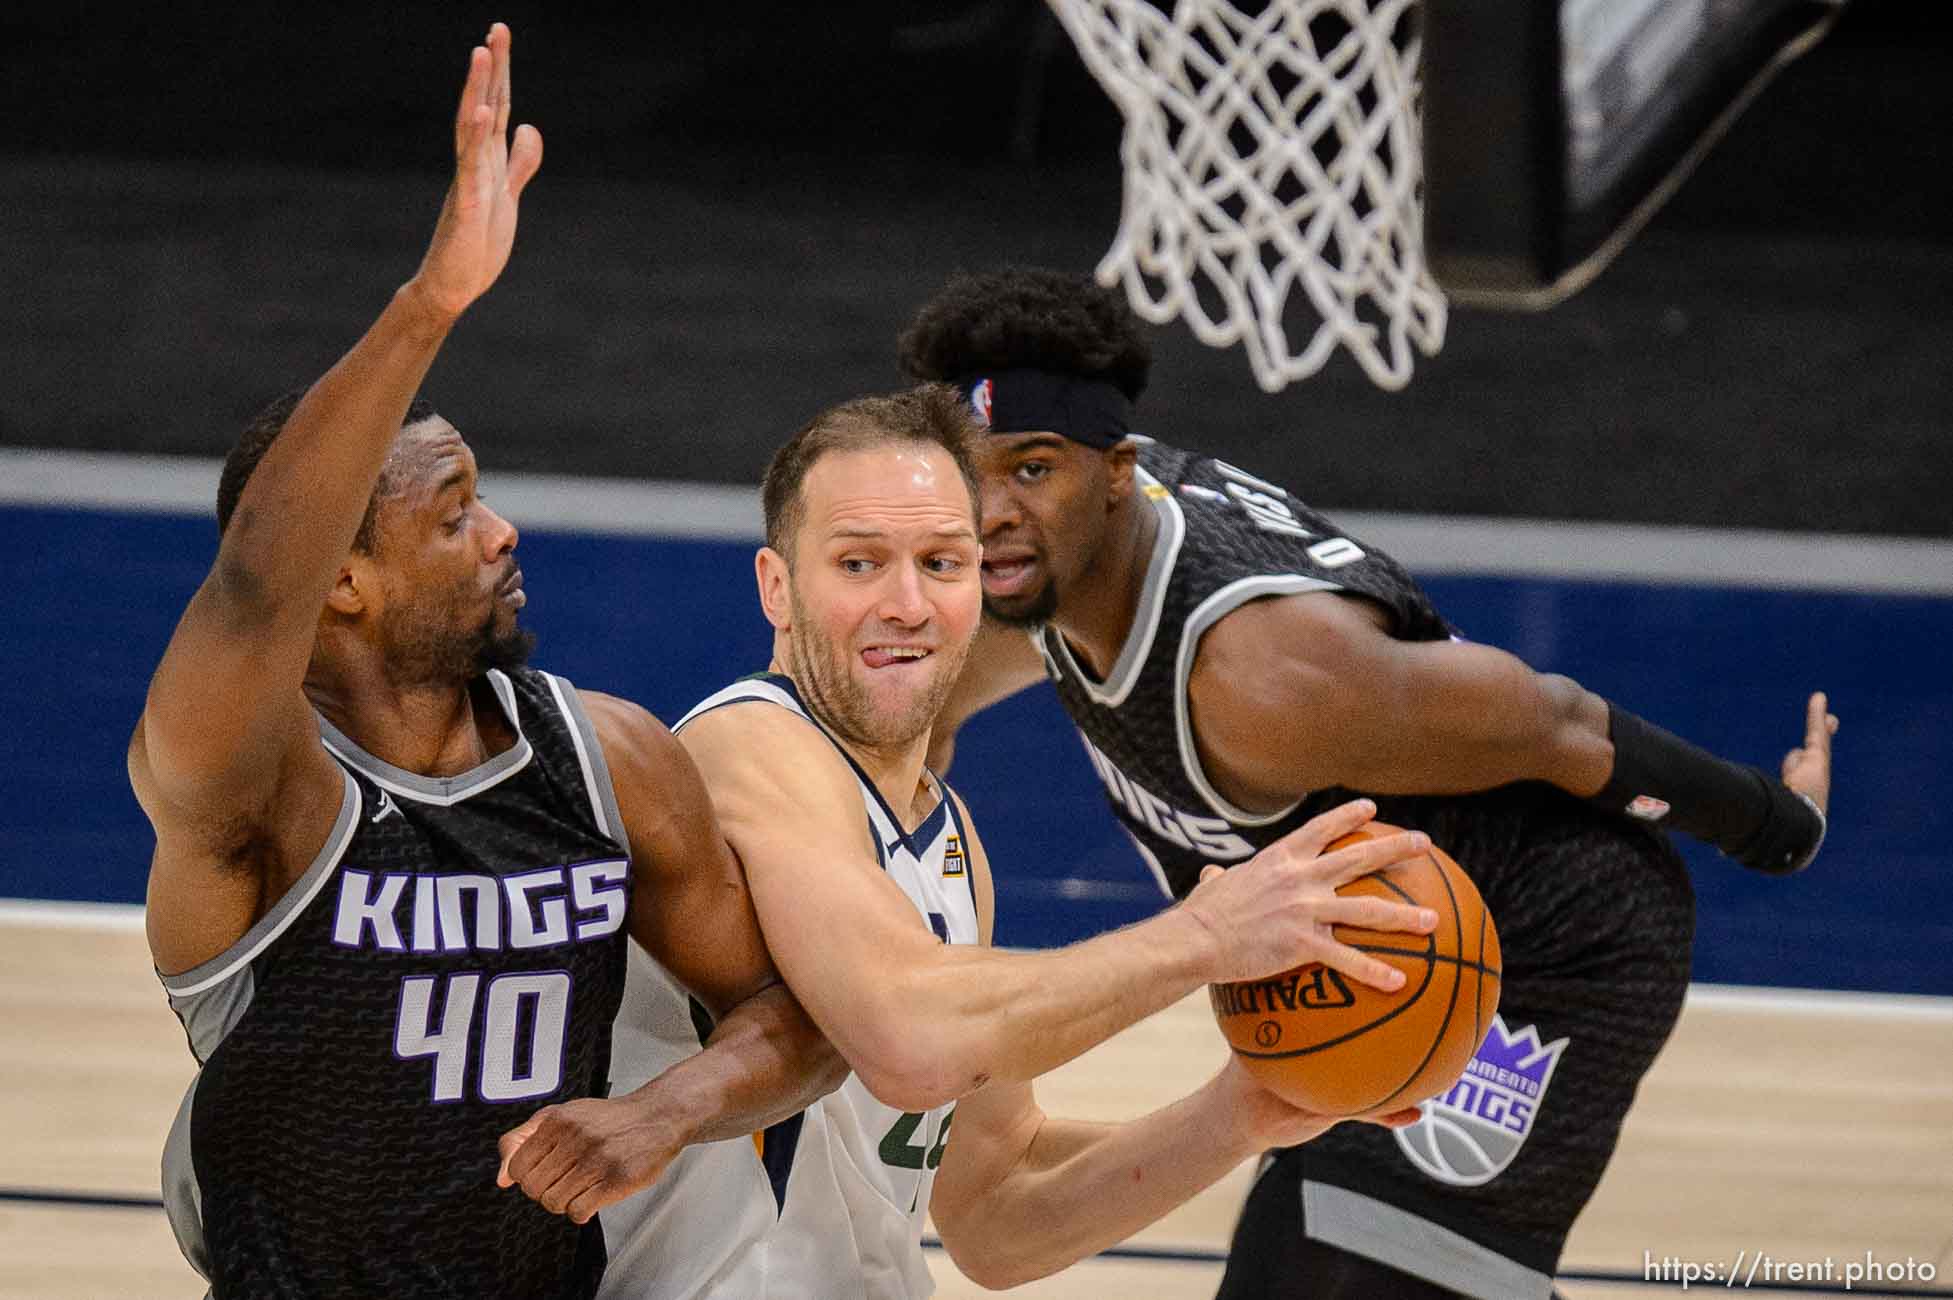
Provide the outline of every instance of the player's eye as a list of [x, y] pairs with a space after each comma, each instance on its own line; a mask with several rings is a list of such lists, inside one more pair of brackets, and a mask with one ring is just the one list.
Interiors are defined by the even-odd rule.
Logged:
[[863, 575], [871, 572], [874, 566], [871, 560], [861, 557], [845, 557], [839, 563], [844, 572], [853, 575]]
[[1016, 474], [1019, 479], [1026, 482], [1035, 482], [1047, 476], [1050, 472], [1050, 464], [1040, 461], [1027, 461], [1018, 466]]

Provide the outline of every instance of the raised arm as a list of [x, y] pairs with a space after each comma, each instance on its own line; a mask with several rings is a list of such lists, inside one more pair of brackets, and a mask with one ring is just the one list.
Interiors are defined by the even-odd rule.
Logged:
[[803, 720], [770, 704], [748, 703], [722, 708], [691, 723], [681, 737], [711, 788], [725, 832], [743, 862], [769, 947], [788, 984], [876, 1097], [900, 1110], [926, 1110], [993, 1081], [1022, 1081], [1043, 1073], [1208, 981], [1255, 977], [1320, 959], [1369, 984], [1394, 987], [1391, 968], [1332, 940], [1332, 922], [1408, 930], [1429, 929], [1434, 917], [1413, 907], [1334, 896], [1334, 885], [1409, 854], [1420, 837], [1395, 837], [1320, 857], [1322, 846], [1368, 818], [1368, 807], [1350, 807], [1324, 816], [1248, 862], [1204, 882], [1184, 903], [1138, 925], [1053, 952], [1023, 954], [941, 944], [904, 893], [878, 866], [854, 775], [825, 737]]
[[1539, 674], [1505, 651], [1464, 642], [1395, 640], [1382, 630], [1380, 613], [1360, 600], [1315, 593], [1254, 601], [1228, 614], [1202, 637], [1189, 683], [1190, 710], [1202, 765], [1225, 795], [1251, 809], [1280, 807], [1313, 789], [1337, 785], [1383, 794], [1471, 792], [1519, 780], [1540, 780], [1622, 811], [1640, 795], [1673, 812], [1667, 824], [1697, 834], [1761, 870], [1778, 870], [1807, 862], [1822, 834], [1830, 778], [1829, 745], [1837, 724], [1820, 693], [1807, 701], [1804, 743], [1783, 761], [1781, 782], [1716, 758], [1626, 713], [1565, 676]]
[[713, 1014], [715, 1026], [702, 1051], [674, 1065], [634, 1092], [609, 1099], [584, 1099], [546, 1108], [503, 1138], [501, 1183], [516, 1183], [546, 1208], [584, 1223], [599, 1210], [653, 1182], [683, 1146], [750, 1134], [799, 1111], [844, 1081], [847, 1065], [780, 981], [764, 943], [743, 874], [723, 835], [696, 766], [668, 730], [646, 711], [626, 701], [587, 691], [580, 696], [601, 741], [633, 856], [630, 934]]
[[1045, 679], [1044, 662], [1030, 632], [985, 618], [979, 627], [963, 669], [932, 728], [927, 764], [932, 771], [947, 774], [953, 761], [957, 736], [963, 722], [978, 712]]
[[360, 340], [301, 400], [244, 487], [211, 570], [186, 608], [155, 674], [127, 756], [133, 786], [157, 830], [158, 847], [149, 887], [149, 927], [155, 959], [166, 972], [194, 965], [234, 942], [322, 844], [337, 813], [340, 780], [318, 743], [316, 727], [301, 690], [319, 621], [407, 407], [454, 321], [496, 279], [511, 250], [519, 194], [540, 164], [540, 136], [525, 125], [508, 145], [510, 32], [499, 23], [473, 52], [455, 124], [456, 172], [423, 264]]

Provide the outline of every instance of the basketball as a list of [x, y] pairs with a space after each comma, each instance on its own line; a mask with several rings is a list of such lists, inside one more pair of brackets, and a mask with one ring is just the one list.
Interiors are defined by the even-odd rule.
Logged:
[[[1320, 963], [1308, 964], [1269, 978], [1210, 986], [1210, 999], [1222, 1033], [1252, 1075], [1264, 1086], [1298, 1107], [1323, 1114], [1352, 1115], [1408, 1108], [1444, 1091], [1459, 1078], [1490, 1026], [1499, 1001], [1502, 956], [1494, 923], [1474, 885], [1455, 861], [1434, 845], [1424, 854], [1340, 886], [1340, 896], [1372, 895], [1433, 908], [1439, 923], [1429, 936], [1334, 927], [1337, 939], [1400, 969], [1407, 979], [1397, 992], [1373, 990]], [[1397, 833], [1399, 828], [1374, 821], [1329, 846], [1333, 849]]]

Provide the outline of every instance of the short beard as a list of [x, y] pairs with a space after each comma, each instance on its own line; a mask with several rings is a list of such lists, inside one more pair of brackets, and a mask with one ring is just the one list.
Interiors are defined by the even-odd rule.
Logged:
[[[865, 690], [846, 669], [845, 656], [818, 631], [810, 615], [795, 594], [792, 605], [794, 622], [790, 637], [795, 685], [814, 718], [841, 739], [868, 749], [898, 748], [926, 733], [934, 723], [956, 679], [957, 671], [939, 673], [932, 691], [912, 710], [895, 715], [876, 712]], [[938, 649], [937, 657], [948, 653]]]
[[1049, 623], [1056, 616], [1059, 601], [1055, 582], [1048, 579], [1028, 607], [1012, 611], [1001, 610], [987, 594], [983, 601], [985, 616], [996, 623], [1015, 628], [1035, 630]]
[[523, 666], [536, 645], [536, 635], [514, 623], [498, 631], [493, 613], [478, 627], [463, 631], [431, 624], [416, 624], [408, 607], [392, 606], [382, 615], [389, 648], [386, 669], [389, 682], [398, 688], [442, 687], [469, 682], [493, 669], [508, 670]]

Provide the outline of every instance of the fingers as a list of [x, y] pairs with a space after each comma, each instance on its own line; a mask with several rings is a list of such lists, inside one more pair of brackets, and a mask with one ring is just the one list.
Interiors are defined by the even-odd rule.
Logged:
[[489, 106], [482, 104], [475, 107], [468, 121], [457, 125], [457, 148], [456, 185], [458, 192], [477, 202], [482, 201], [483, 195], [479, 191], [492, 175], [489, 157], [493, 115]]
[[1369, 930], [1418, 934], [1430, 933], [1437, 925], [1437, 913], [1432, 909], [1375, 897], [1338, 897], [1319, 904], [1318, 917], [1322, 923], [1350, 926]]
[[488, 101], [494, 109], [494, 130], [498, 138], [505, 136], [511, 112], [511, 89], [510, 62], [512, 35], [506, 24], [497, 21], [491, 26], [486, 43], [491, 55], [492, 65]]
[[600, 1211], [632, 1194], [637, 1189], [629, 1182], [610, 1177], [599, 1177], [570, 1200], [564, 1212], [571, 1219], [579, 1224], [586, 1223]]
[[515, 1181], [510, 1172], [510, 1160], [534, 1135], [547, 1113], [547, 1109], [536, 1113], [516, 1128], [504, 1134], [498, 1141], [500, 1160], [496, 1184], [501, 1187], [511, 1186]]
[[1312, 858], [1318, 855], [1325, 846], [1363, 826], [1375, 817], [1376, 805], [1368, 799], [1357, 799], [1331, 809], [1314, 817], [1270, 847], [1291, 850], [1303, 856]]
[[1367, 874], [1415, 857], [1427, 851], [1430, 844], [1429, 836], [1419, 830], [1358, 842], [1322, 856], [1314, 864], [1319, 874], [1333, 886], [1339, 886]]
[[1828, 699], [1824, 692], [1814, 692], [1808, 701], [1804, 744], [1806, 748], [1819, 748], [1828, 750], [1831, 738], [1838, 730], [1838, 719], [1828, 712]]
[[1202, 868], [1198, 878], [1200, 882], [1204, 882], [1224, 874], [1225, 869], [1215, 864], [1208, 864]]
[[[547, 1188], [573, 1160], [574, 1154], [569, 1144], [563, 1141], [565, 1126], [554, 1123], [553, 1108], [546, 1108], [536, 1113], [525, 1125], [504, 1137], [506, 1172], [509, 1182], [521, 1184], [527, 1192]], [[522, 1133], [524, 1139], [511, 1145], [508, 1140]]]
[[457, 159], [467, 158], [477, 129], [477, 110], [486, 106], [486, 98], [491, 72], [491, 59], [487, 49], [477, 46], [471, 51], [469, 65], [457, 110], [455, 126], [455, 147]]
[[1395, 992], [1404, 985], [1406, 977], [1403, 972], [1394, 966], [1339, 942], [1330, 941], [1324, 944], [1321, 952], [1316, 957], [1321, 963], [1361, 983], [1384, 992]]

